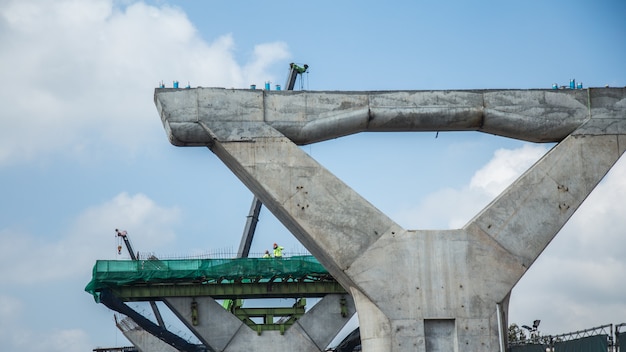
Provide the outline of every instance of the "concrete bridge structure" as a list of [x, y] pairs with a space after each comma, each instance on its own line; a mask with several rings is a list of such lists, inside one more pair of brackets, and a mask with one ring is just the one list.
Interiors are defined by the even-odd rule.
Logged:
[[[212, 88], [191, 89], [156, 89], [154, 99], [170, 142], [177, 146], [205, 146], [218, 156], [353, 297], [359, 317], [363, 352], [448, 351], [503, 351], [506, 341], [508, 306], [511, 290], [626, 149], [626, 89], [598, 88], [579, 90], [496, 90], [351, 92], [267, 91]], [[553, 148], [462, 228], [451, 230], [412, 230], [402, 228], [305, 153], [299, 146], [356, 133], [379, 131], [477, 131], [533, 142], [557, 142]]]

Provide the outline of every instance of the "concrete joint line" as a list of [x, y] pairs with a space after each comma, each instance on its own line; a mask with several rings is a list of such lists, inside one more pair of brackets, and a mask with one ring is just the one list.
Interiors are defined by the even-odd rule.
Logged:
[[371, 103], [370, 94], [368, 94], [367, 97], [367, 106], [368, 116], [367, 121], [365, 125], [365, 130], [369, 130], [371, 120], [373, 119], [371, 111]]
[[588, 119], [591, 119], [591, 92], [590, 94], [591, 89], [589, 87], [587, 90], [587, 101], [588, 115]]
[[[245, 332], [242, 332], [242, 329], [248, 329], [252, 330], [251, 328], [246, 325], [248, 324], [242, 323], [239, 327], [231, 336], [228, 341], [224, 346], [224, 349], [221, 351], [228, 351], [229, 347], [236, 337], [243, 333], [245, 334]], [[231, 313], [229, 312], [229, 314], [233, 314]]]
[[[516, 255], [507, 247], [505, 247], [502, 243], [492, 236], [479, 225], [475, 221], [471, 221], [461, 230], [465, 231], [468, 235], [473, 232], [479, 235], [485, 236], [486, 239], [491, 243], [493, 247], [501, 250], [508, 255], [512, 263], [517, 263], [526, 270], [530, 266], [527, 265]], [[475, 228], [477, 230], [472, 231], [471, 228]], [[492, 257], [496, 257], [493, 254]]]
[[299, 329], [306, 338], [314, 345], [318, 347], [321, 350], [327, 346], [320, 347], [317, 343], [317, 342], [309, 333], [305, 327], [300, 324], [300, 319], [299, 319], [295, 321], [293, 325], [286, 330], [290, 329], [294, 327], [294, 325], [298, 325]]
[[200, 122], [200, 112], [199, 114], [200, 108], [200, 100], [198, 96], [198, 90], [196, 90], [195, 93], [195, 97], [196, 105], [195, 109], [196, 113], [196, 121], [194, 122]]
[[208, 126], [202, 121], [199, 121], [197, 122], [201, 127], [207, 134], [210, 138], [212, 142], [206, 146], [210, 149], [213, 147], [218, 139], [216, 135], [214, 135]]
[[263, 113], [262, 114], [262, 119], [264, 123], [267, 123], [267, 106], [266, 102], [267, 96], [267, 91], [263, 91], [263, 98], [261, 102], [262, 106], [261, 108]]
[[481, 95], [482, 104], [481, 107], [481, 116], [479, 125], [477, 131], [481, 131], [483, 129], [485, 120], [485, 112], [486, 108], [485, 103], [485, 96], [484, 91]]

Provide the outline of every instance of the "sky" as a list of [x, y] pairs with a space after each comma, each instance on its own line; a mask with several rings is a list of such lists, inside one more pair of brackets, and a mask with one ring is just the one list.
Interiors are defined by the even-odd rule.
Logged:
[[[620, 0], [486, 1], [449, 0], [306, 2], [268, 1], [0, 0], [0, 205], [0, 351], [52, 352], [85, 352], [94, 348], [130, 345], [114, 325], [112, 312], [83, 291], [97, 259], [128, 259], [126, 252], [118, 256], [115, 228], [127, 230], [136, 250], [163, 257], [236, 252], [253, 194], [206, 148], [182, 148], [169, 145], [152, 98], [158, 83], [210, 87], [262, 87], [265, 82], [284, 85], [290, 62], [310, 65], [301, 87], [308, 90], [409, 90], [550, 88], [552, 84], [567, 85], [572, 78], [586, 87], [626, 87], [626, 2]], [[479, 133], [375, 133], [355, 135], [303, 147], [305, 151], [402, 226], [409, 229], [460, 228], [554, 145], [523, 142]], [[508, 322], [526, 326], [539, 318], [541, 334], [557, 334], [626, 321], [625, 280], [626, 254], [626, 160], [619, 161], [513, 289]], [[300, 253], [306, 249], [264, 208], [251, 250], [258, 254], [277, 242], [285, 247], [286, 255]]]

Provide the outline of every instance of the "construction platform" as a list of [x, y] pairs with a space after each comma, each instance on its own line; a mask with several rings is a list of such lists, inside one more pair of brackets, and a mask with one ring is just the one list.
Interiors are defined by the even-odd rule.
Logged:
[[109, 260], [98, 260], [94, 266], [92, 279], [85, 288], [99, 303], [101, 291], [108, 290], [123, 301], [140, 301], [159, 300], [165, 297], [186, 297], [209, 296], [215, 299], [232, 299], [321, 297], [327, 294], [346, 292], [319, 262], [312, 256], [294, 256], [281, 259], [269, 258], [203, 259], [168, 260], [141, 260], [131, 261]]

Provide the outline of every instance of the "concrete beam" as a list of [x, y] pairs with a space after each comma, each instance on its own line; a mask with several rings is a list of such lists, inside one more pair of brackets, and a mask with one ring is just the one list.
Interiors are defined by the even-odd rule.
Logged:
[[[217, 89], [173, 90], [157, 89], [155, 101], [170, 140], [175, 145], [207, 145], [248, 187], [354, 297], [359, 316], [364, 351], [498, 351], [506, 335], [508, 300], [512, 288], [582, 202], [623, 153], [626, 140], [626, 89], [464, 91], [392, 92], [268, 92]], [[296, 146], [363, 131], [446, 131], [475, 130], [534, 142], [561, 142], [461, 230], [404, 230]]]
[[[360, 132], [431, 131], [477, 131], [534, 142], [558, 142], [576, 129], [592, 115], [592, 94], [597, 95], [603, 108], [619, 112], [619, 106], [608, 106], [611, 93], [619, 94], [621, 89], [579, 90], [507, 90], [335, 92], [275, 91], [199, 88], [186, 90], [174, 89], [156, 89], [155, 101], [171, 142], [180, 146], [203, 146], [212, 144], [213, 140], [241, 142], [259, 137], [284, 136], [299, 145], [312, 143]], [[203, 124], [211, 125], [207, 131]]]

